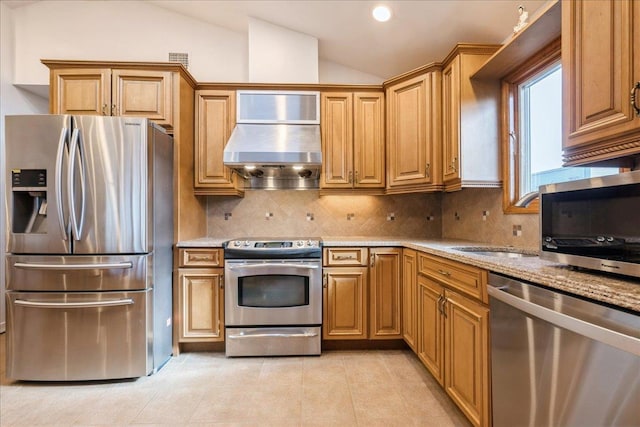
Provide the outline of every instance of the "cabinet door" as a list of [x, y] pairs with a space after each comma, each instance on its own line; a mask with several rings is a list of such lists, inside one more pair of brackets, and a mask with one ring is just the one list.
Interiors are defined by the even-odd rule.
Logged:
[[418, 295], [418, 324], [417, 355], [438, 382], [442, 385], [444, 384], [444, 326], [443, 317], [440, 311], [441, 302], [444, 295], [444, 288], [432, 280], [422, 275], [417, 275]]
[[384, 128], [384, 95], [380, 93], [354, 93], [354, 119], [353, 150], [354, 184], [356, 188], [385, 188], [385, 151]]
[[352, 188], [353, 182], [353, 95], [349, 93], [321, 93], [321, 127], [322, 133], [323, 155], [321, 186], [325, 188]]
[[51, 86], [50, 113], [55, 114], [105, 115], [111, 115], [111, 71], [107, 69], [54, 69], [51, 73]]
[[215, 269], [179, 269], [178, 275], [179, 297], [179, 342], [224, 341], [224, 304], [223, 269], [217, 268]]
[[445, 335], [445, 360], [446, 370], [444, 387], [447, 392], [474, 425], [479, 426], [490, 426], [489, 420], [488, 333], [488, 323], [489, 309], [454, 292], [446, 291], [446, 303], [444, 307], [446, 320]]
[[[565, 131], [563, 146], [569, 165], [639, 153], [640, 118], [634, 113], [630, 100], [631, 92], [635, 84], [640, 81], [640, 3], [632, 0], [609, 0], [605, 1], [576, 1], [562, 2], [562, 53]], [[636, 104], [640, 104], [640, 89], [636, 94]]]
[[417, 327], [418, 323], [417, 314], [417, 303], [418, 295], [417, 278], [416, 251], [409, 249], [403, 249], [402, 254], [403, 258], [402, 265], [402, 281], [401, 285], [402, 291], [402, 334], [405, 341], [415, 353], [417, 349], [416, 343], [417, 339]]
[[390, 87], [387, 91], [388, 113], [388, 187], [394, 187], [415, 184], [425, 184], [430, 182], [432, 163], [428, 137], [429, 133], [427, 117], [431, 113], [430, 108], [431, 89], [426, 74]]
[[397, 339], [402, 338], [401, 323], [401, 301], [400, 292], [401, 270], [401, 249], [395, 248], [371, 248], [370, 253], [371, 262], [370, 277], [370, 339]]
[[165, 127], [172, 127], [173, 122], [172, 93], [172, 72], [144, 70], [131, 70], [113, 69], [112, 74], [112, 115], [140, 117], [146, 117]]
[[207, 189], [235, 189], [235, 181], [230, 169], [223, 165], [223, 151], [235, 124], [235, 116], [236, 112], [234, 91], [201, 90], [196, 92], [196, 107], [195, 176], [195, 187]]
[[333, 267], [324, 269], [323, 298], [324, 307], [323, 314], [323, 339], [329, 340], [334, 339], [367, 339], [367, 310], [366, 301], [367, 267]]
[[453, 181], [460, 180], [460, 108], [459, 104], [460, 96], [460, 57], [456, 56], [451, 62], [443, 71], [442, 76], [442, 85], [443, 89], [442, 98], [442, 120], [443, 124], [442, 131], [443, 167], [443, 182], [446, 184]]

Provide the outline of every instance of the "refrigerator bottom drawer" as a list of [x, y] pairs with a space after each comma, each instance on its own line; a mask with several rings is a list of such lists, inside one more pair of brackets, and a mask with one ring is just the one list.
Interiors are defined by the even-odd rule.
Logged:
[[96, 380], [138, 377], [148, 375], [153, 367], [151, 355], [152, 290], [126, 292], [66, 293], [7, 292], [7, 378], [19, 380], [52, 381]]

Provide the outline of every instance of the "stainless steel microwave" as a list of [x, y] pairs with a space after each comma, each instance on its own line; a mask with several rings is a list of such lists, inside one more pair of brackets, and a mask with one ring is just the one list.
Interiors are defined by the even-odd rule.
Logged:
[[541, 258], [575, 266], [636, 277], [640, 277], [640, 170], [614, 175], [540, 186], [540, 202]]

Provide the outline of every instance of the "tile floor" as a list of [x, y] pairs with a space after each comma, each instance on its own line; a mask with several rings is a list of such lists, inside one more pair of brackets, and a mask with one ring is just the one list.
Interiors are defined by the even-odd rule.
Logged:
[[424, 368], [412, 352], [396, 350], [374, 351], [326, 351], [319, 357], [259, 358], [225, 358], [222, 353], [185, 353], [171, 360], [157, 374], [135, 380], [77, 383], [43, 383], [11, 382], [5, 376], [5, 335], [0, 333], [0, 426], [66, 425], [105, 426], [140, 424], [162, 426], [391, 426], [469, 426], [468, 422]]

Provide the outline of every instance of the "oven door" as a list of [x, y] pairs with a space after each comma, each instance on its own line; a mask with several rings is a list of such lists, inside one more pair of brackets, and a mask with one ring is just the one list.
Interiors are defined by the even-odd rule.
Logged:
[[322, 320], [322, 305], [321, 260], [226, 260], [225, 265], [225, 322], [227, 327], [241, 326], [302, 325], [320, 325]]

